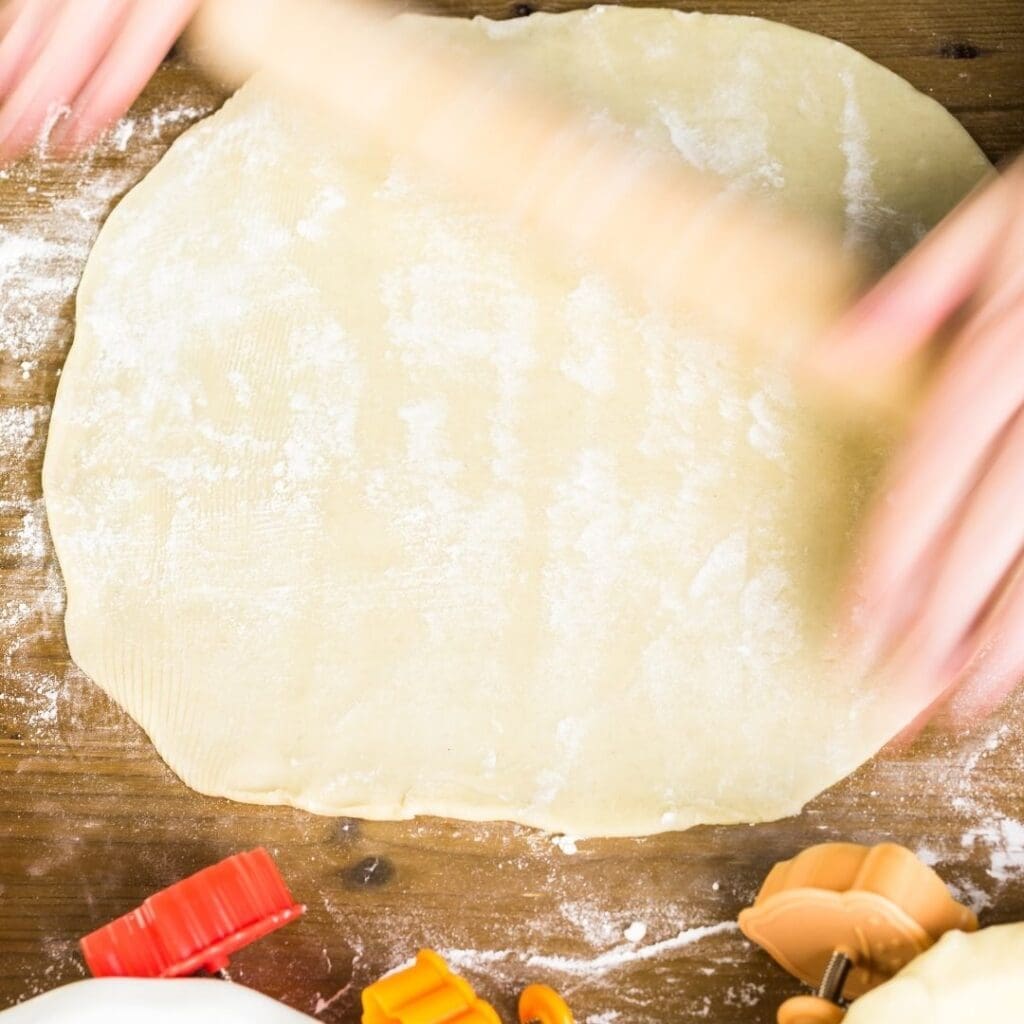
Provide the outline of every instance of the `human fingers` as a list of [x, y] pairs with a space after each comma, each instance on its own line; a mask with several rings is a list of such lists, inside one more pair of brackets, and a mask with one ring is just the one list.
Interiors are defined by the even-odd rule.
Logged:
[[1007, 201], [1005, 212], [1006, 228], [992, 264], [971, 303], [971, 316], [977, 326], [983, 329], [987, 322], [1001, 317], [1011, 305], [1024, 301], [1024, 157], [1016, 160], [1005, 174]]
[[46, 41], [66, 0], [13, 0], [3, 11], [3, 21], [0, 25], [0, 103], [30, 65]]
[[861, 559], [851, 572], [844, 589], [835, 635], [837, 654], [863, 674], [875, 673], [890, 655], [897, 639], [910, 631], [917, 611], [925, 599], [942, 545], [942, 538], [938, 537], [899, 588], [871, 598], [870, 605], [865, 592], [871, 566]]
[[1018, 514], [1024, 494], [1024, 415], [1019, 415], [998, 446], [999, 450], [935, 560], [940, 563], [922, 600], [885, 663], [883, 679], [910, 699], [912, 709], [933, 705], [949, 692], [978, 651], [980, 625], [999, 603], [1002, 590], [1018, 562], [1024, 545], [1024, 522]]
[[882, 497], [869, 521], [857, 583], [861, 626], [882, 636], [892, 628], [887, 608], [919, 570], [929, 550], [934, 550], [978, 479], [992, 447], [1024, 401], [1024, 299], [1009, 308], [998, 323], [986, 322], [983, 331], [970, 330], [949, 355], [907, 446], [894, 464]]
[[0, 0], [0, 38], [1, 40], [17, 19], [28, 0]]
[[977, 640], [977, 654], [959, 680], [950, 707], [953, 722], [962, 727], [969, 727], [995, 710], [1009, 694], [1024, 678], [1024, 562], [1018, 568], [1001, 601], [979, 632]]
[[894, 753], [904, 753], [914, 744], [946, 702], [948, 693], [940, 693], [932, 702], [914, 714], [910, 722], [902, 728], [900, 732], [885, 745], [887, 750]]
[[20, 155], [34, 143], [52, 112], [71, 103], [113, 40], [126, 14], [130, 0], [69, 0], [62, 9], [45, 44], [0, 108], [0, 160], [10, 160]]
[[136, 0], [120, 32], [100, 64], [73, 104], [70, 116], [51, 140], [58, 151], [69, 151], [80, 147], [98, 136], [124, 113], [142, 90], [198, 6], [199, 0]]
[[876, 374], [890, 369], [925, 347], [944, 323], [967, 301], [984, 277], [1006, 226], [1005, 210], [1014, 188], [1002, 178], [987, 182], [959, 206], [864, 297], [819, 344], [808, 351], [805, 362], [810, 375], [839, 382], [852, 376]]
[[915, 617], [912, 631], [928, 661], [939, 664], [948, 659], [955, 648], [966, 641], [985, 610], [993, 603], [1010, 570], [1017, 562], [1024, 547], [1024, 517], [1019, 513], [1024, 506], [1024, 414], [1018, 413], [999, 443], [997, 451], [971, 495], [941, 555], [941, 564]]

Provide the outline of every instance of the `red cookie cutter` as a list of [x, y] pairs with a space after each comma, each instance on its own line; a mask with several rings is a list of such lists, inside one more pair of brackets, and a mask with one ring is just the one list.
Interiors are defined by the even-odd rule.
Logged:
[[79, 942], [88, 968], [95, 977], [171, 978], [204, 971], [217, 972], [228, 966], [230, 955], [300, 916], [306, 907], [296, 904], [268, 852], [263, 847], [229, 857], [153, 895], [139, 907], [82, 938]]

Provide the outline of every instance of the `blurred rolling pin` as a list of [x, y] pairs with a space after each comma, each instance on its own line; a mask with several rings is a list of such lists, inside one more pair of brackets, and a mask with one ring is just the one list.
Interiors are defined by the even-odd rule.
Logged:
[[[339, 129], [362, 131], [400, 153], [418, 158], [443, 182], [509, 216], [571, 252], [584, 253], [635, 296], [658, 306], [698, 315], [711, 328], [766, 348], [769, 355], [791, 359], [819, 336], [849, 304], [863, 278], [860, 269], [835, 240], [795, 217], [768, 211], [748, 199], [724, 192], [721, 182], [670, 157], [644, 149], [590, 123], [516, 81], [514, 69], [453, 53], [402, 29], [402, 24], [358, 0], [205, 0], [189, 34], [193, 53], [221, 76], [238, 83], [260, 68], [306, 107], [326, 114]], [[871, 405], [878, 404], [883, 388], [871, 381]]]

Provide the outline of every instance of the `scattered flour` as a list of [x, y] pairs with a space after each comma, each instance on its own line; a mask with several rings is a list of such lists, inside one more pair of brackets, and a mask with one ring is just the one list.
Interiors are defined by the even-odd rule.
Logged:
[[480, 950], [451, 948], [441, 951], [440, 954], [453, 969], [460, 969], [479, 970], [482, 965], [501, 963], [513, 958], [517, 955], [511, 950]]
[[869, 140], [868, 128], [859, 105], [852, 72], [845, 70], [839, 73], [844, 91], [844, 101], [841, 124], [841, 148], [846, 162], [842, 187], [845, 204], [847, 230], [846, 243], [853, 246], [861, 244], [865, 238], [870, 236], [877, 210], [877, 196], [873, 179], [874, 162], [869, 153]]
[[640, 961], [649, 960], [694, 944], [708, 937], [738, 931], [738, 925], [731, 920], [711, 925], [691, 928], [680, 932], [674, 937], [644, 946], [636, 946], [631, 943], [618, 946], [594, 957], [568, 957], [534, 954], [526, 957], [525, 962], [530, 967], [550, 970], [561, 973], [582, 975], [599, 974], [618, 969]]
[[133, 118], [125, 117], [116, 125], [111, 134], [111, 140], [114, 147], [117, 151], [122, 153], [126, 151], [129, 142], [135, 131], [135, 121]]
[[[959, 829], [959, 838], [951, 843], [947, 836], [924, 836], [913, 847], [923, 862], [934, 868], [956, 898], [978, 913], [992, 908], [998, 911], [1004, 900], [1011, 899], [1024, 881], [1024, 820], [1005, 813], [1006, 793], [988, 784], [992, 778], [1024, 776], [1024, 752], [1016, 741], [1018, 732], [1006, 721], [958, 742], [950, 741], [948, 750], [931, 765], [933, 777], [948, 809], [950, 825]], [[1018, 697], [1011, 702], [1010, 710], [1019, 712], [1023, 701]]]
[[724, 1002], [726, 1006], [750, 1007], [757, 1006], [765, 992], [766, 986], [747, 982], [736, 986], [731, 986], [727, 991]]
[[464, 970], [478, 970], [483, 966], [512, 961], [522, 963], [528, 968], [550, 971], [557, 974], [591, 976], [600, 975], [686, 948], [706, 938], [737, 931], [739, 926], [730, 920], [712, 925], [695, 927], [679, 932], [676, 936], [644, 946], [637, 946], [632, 943], [620, 945], [592, 957], [572, 957], [532, 953], [520, 950], [479, 950], [456, 948], [441, 949], [437, 952], [453, 967]]
[[[0, 658], [0, 717], [14, 738], [39, 739], [59, 731], [72, 685], [81, 685], [81, 674], [69, 663], [54, 662], [47, 654], [63, 633], [64, 590], [50, 542], [39, 477], [58, 365], [72, 338], [73, 295], [99, 227], [119, 197], [147, 171], [177, 129], [209, 111], [210, 107], [190, 103], [155, 109], [143, 119], [131, 117], [122, 120], [99, 147], [72, 166], [78, 180], [76, 189], [53, 194], [38, 161], [28, 160], [0, 172], [0, 185], [7, 200], [23, 196], [18, 217], [6, 217], [0, 227]], [[46, 139], [63, 112], [53, 110], [36, 156], [45, 156]], [[113, 151], [125, 156], [111, 161]]]
[[[87, 256], [101, 224], [118, 198], [146, 172], [166, 145], [173, 130], [209, 112], [210, 106], [188, 105], [154, 109], [144, 121], [129, 117], [118, 123], [102, 146], [83, 157], [78, 166], [80, 184], [73, 194], [59, 196], [12, 227], [0, 226], [0, 292], [4, 300], [0, 312], [0, 371], [8, 361], [21, 368], [21, 378], [27, 380], [38, 366], [40, 355], [65, 348], [70, 341], [71, 312], [67, 305], [76, 288]], [[27, 194], [35, 194], [38, 165], [27, 161], [3, 173], [6, 189], [23, 188]], [[127, 155], [112, 166], [105, 158], [112, 149]], [[6, 435], [0, 433], [0, 452]]]
[[64, 679], [56, 674], [32, 673], [23, 673], [20, 680], [22, 693], [10, 693], [0, 690], [0, 710], [5, 715], [14, 715], [34, 734], [46, 730], [57, 721], [59, 702], [64, 693]]
[[551, 838], [551, 843], [560, 849], [563, 854], [572, 855], [578, 853], [577, 838], [567, 835], [556, 835]]
[[[843, 90], [840, 146], [845, 162], [842, 184], [842, 191], [845, 207], [845, 223], [844, 242], [847, 247], [858, 251], [881, 270], [889, 266], [904, 250], [908, 238], [916, 242], [926, 234], [926, 226], [909, 215], [893, 209], [882, 201], [875, 178], [876, 163], [871, 154], [870, 130], [861, 107], [852, 72], [845, 70], [838, 73]], [[897, 236], [886, 239], [885, 225], [898, 226]], [[896, 237], [902, 238], [903, 242], [895, 241]]]
[[308, 213], [297, 222], [296, 229], [299, 235], [310, 241], [317, 241], [326, 237], [328, 229], [326, 220], [334, 213], [346, 207], [346, 200], [344, 196], [336, 187], [328, 185], [323, 187], [320, 192], [315, 198]]
[[1024, 822], [1006, 817], [1000, 818], [987, 818], [977, 825], [966, 830], [961, 839], [965, 849], [972, 850], [979, 845], [987, 851], [989, 858], [988, 876], [1000, 887], [1024, 875]]
[[346, 995], [353, 987], [354, 982], [350, 980], [329, 997], [324, 998], [317, 994], [315, 1006], [313, 1012], [315, 1016], [319, 1016], [325, 1011], [331, 1008], [335, 1003]]
[[150, 111], [146, 117], [137, 119], [136, 126], [143, 123], [145, 139], [149, 142], [155, 142], [163, 149], [169, 134], [167, 128], [187, 127], [210, 113], [213, 108], [209, 103], [184, 103], [180, 105], [163, 106]]
[[558, 909], [563, 919], [570, 925], [569, 934], [581, 935], [588, 945], [596, 950], [604, 949], [620, 941], [623, 927], [621, 915], [613, 914], [603, 902], [573, 900], [560, 902]]

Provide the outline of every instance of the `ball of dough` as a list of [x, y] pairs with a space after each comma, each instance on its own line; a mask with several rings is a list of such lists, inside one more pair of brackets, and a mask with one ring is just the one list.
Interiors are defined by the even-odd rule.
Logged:
[[912, 1021], [927, 1021], [931, 1024], [961, 1024], [970, 1020], [993, 1024], [1009, 1024], [1020, 1020], [1024, 1003], [1024, 923], [990, 926], [975, 933], [949, 932], [930, 950], [916, 958], [892, 979], [854, 1002], [846, 1018], [846, 1024], [905, 1024]]
[[74, 982], [0, 1012], [4, 1024], [177, 1024], [186, 1019], [192, 1024], [307, 1024], [314, 1019], [242, 985], [215, 979], [192, 978], [178, 979], [99, 978]]

